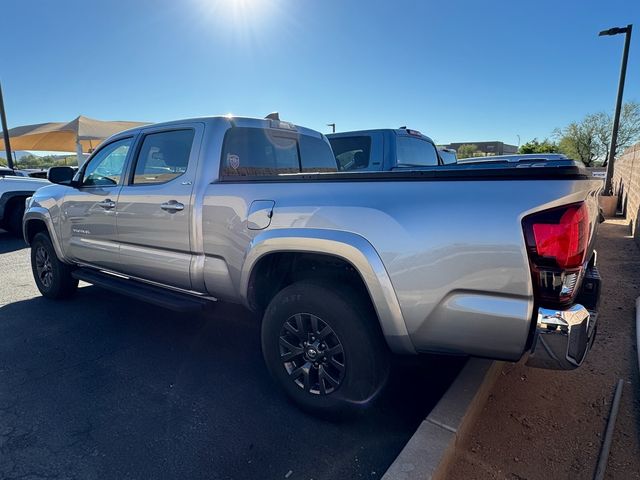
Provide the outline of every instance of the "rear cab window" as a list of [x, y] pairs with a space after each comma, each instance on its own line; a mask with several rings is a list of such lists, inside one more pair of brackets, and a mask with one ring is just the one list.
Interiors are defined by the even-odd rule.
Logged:
[[348, 171], [369, 170], [371, 165], [371, 137], [367, 135], [362, 136], [346, 137], [334, 137], [329, 139], [340, 171]]
[[336, 172], [338, 168], [335, 158], [330, 147], [325, 140], [307, 135], [301, 135], [299, 141], [301, 160], [302, 172], [310, 173], [315, 172]]
[[242, 127], [232, 127], [226, 132], [223, 144], [221, 163], [221, 177], [256, 177], [289, 174], [319, 172], [337, 172], [337, 167], [330, 146], [324, 139], [311, 136], [292, 131], [264, 128]]
[[396, 146], [397, 166], [401, 167], [405, 166], [409, 167], [422, 166], [434, 166], [438, 165], [438, 157], [435, 145], [425, 139], [411, 136], [399, 135], [396, 138]]

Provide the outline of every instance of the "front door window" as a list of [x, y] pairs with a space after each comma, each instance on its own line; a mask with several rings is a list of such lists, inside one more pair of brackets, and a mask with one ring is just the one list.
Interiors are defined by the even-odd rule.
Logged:
[[119, 184], [123, 173], [127, 154], [132, 143], [132, 138], [126, 138], [112, 143], [101, 149], [89, 162], [84, 172], [82, 186], [115, 186]]

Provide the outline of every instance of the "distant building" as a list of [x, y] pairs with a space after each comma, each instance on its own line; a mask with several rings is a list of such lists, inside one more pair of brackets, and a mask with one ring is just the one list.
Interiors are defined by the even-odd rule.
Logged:
[[470, 142], [452, 143], [445, 147], [458, 151], [459, 147], [463, 145], [476, 145], [479, 152], [485, 156], [514, 154], [518, 152], [518, 147], [513, 145], [506, 144], [498, 141], [482, 142], [468, 141]]

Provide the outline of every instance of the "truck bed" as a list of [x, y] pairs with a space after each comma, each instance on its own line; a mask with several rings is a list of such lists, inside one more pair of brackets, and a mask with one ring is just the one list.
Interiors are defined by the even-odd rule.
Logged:
[[[525, 348], [534, 309], [533, 292], [521, 221], [524, 217], [534, 212], [576, 202], [588, 202], [591, 212], [597, 212], [597, 194], [602, 182], [593, 182], [578, 165], [561, 162], [558, 166], [532, 167], [471, 165], [427, 168], [419, 170], [367, 173], [305, 174], [223, 179], [210, 184], [206, 191], [202, 213], [205, 260], [204, 274], [207, 290], [228, 300], [236, 301], [243, 290], [243, 270], [247, 270], [246, 250], [259, 251], [259, 245], [281, 243], [283, 249], [293, 248], [288, 239], [299, 239], [301, 245], [315, 245], [304, 238], [326, 235], [339, 243], [363, 242], [372, 247], [381, 260], [399, 304], [404, 325], [417, 350], [470, 354], [508, 359], [518, 359]], [[269, 227], [246, 237], [243, 219], [248, 217], [252, 202], [255, 198], [272, 200], [274, 204]]]

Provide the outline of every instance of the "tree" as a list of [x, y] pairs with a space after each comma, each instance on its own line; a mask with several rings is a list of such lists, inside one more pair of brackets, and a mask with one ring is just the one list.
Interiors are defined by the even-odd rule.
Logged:
[[[573, 122], [562, 129], [556, 129], [554, 132], [560, 151], [571, 157], [582, 161], [585, 165], [590, 166], [597, 161], [602, 161], [603, 165], [607, 165], [611, 140], [612, 120], [611, 115], [605, 112], [586, 115], [581, 122]], [[639, 140], [640, 140], [640, 103], [634, 101], [623, 104], [621, 112], [620, 123], [615, 150], [616, 155]]]
[[479, 150], [476, 144], [462, 144], [457, 150], [457, 154], [458, 158], [469, 158], [474, 156]]
[[596, 123], [596, 136], [601, 152], [604, 157], [603, 166], [608, 163], [609, 151], [609, 147], [611, 139], [612, 123], [612, 118], [607, 112], [600, 112], [594, 115], [594, 119]]
[[604, 152], [597, 137], [598, 127], [598, 120], [597, 115], [592, 114], [586, 116], [581, 122], [573, 122], [562, 129], [555, 129], [554, 134], [558, 141], [559, 150], [563, 153], [570, 157], [581, 161], [587, 166], [592, 166], [596, 159], [603, 156]]
[[16, 168], [48, 168], [52, 166], [58, 166], [75, 165], [76, 163], [75, 156], [70, 157], [65, 155], [54, 155], [38, 156], [31, 154], [25, 154], [19, 158], [16, 164]]
[[554, 142], [544, 139], [541, 143], [535, 137], [534, 139], [520, 146], [518, 151], [522, 154], [547, 153], [555, 153], [559, 152], [559, 146]]

